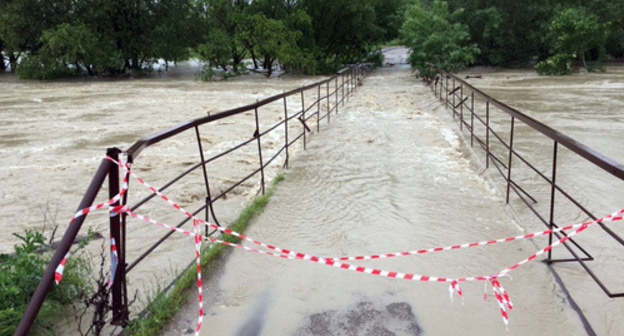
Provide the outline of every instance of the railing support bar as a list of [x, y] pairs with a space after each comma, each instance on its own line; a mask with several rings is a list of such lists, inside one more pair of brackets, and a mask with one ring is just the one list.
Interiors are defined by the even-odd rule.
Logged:
[[[554, 141], [553, 158], [553, 163], [551, 185], [550, 215], [549, 220], [550, 228], [551, 230], [555, 226], [554, 219], [555, 205], [556, 183], [557, 162], [558, 142]], [[553, 233], [549, 233], [549, 246], [552, 245], [553, 237]], [[552, 250], [549, 250], [548, 255], [548, 260], [551, 261], [552, 259]]]
[[286, 159], [284, 165], [284, 167], [288, 168], [289, 158], [289, 150], [288, 129], [288, 118], [287, 103], [287, 99], [285, 96], [283, 100], [284, 105], [284, 109], [285, 135], [285, 139]]
[[261, 138], [259, 126], [259, 122], [258, 109], [257, 106], [254, 110], [255, 117], [256, 131], [254, 135], [257, 139], [257, 143], [259, 159], [261, 178], [261, 187], [262, 193], [264, 196], [265, 192], [265, 181], [264, 166], [262, 152], [261, 142]]
[[510, 141], [509, 146], [508, 172], [507, 179], [506, 205], [507, 203], [508, 205], [510, 196], [511, 176], [512, 167], [513, 149], [514, 131], [515, 117], [512, 116], [511, 123]]
[[[111, 324], [116, 325], [123, 326], [127, 325], [128, 317], [126, 289], [125, 262], [125, 237], [122, 237], [121, 227], [120, 214], [109, 217], [110, 233], [116, 244], [118, 258], [118, 262], [111, 290], [112, 300], [112, 319]], [[120, 190], [119, 185], [119, 170], [117, 165], [111, 165], [108, 174], [109, 200], [119, 194]], [[117, 162], [119, 159], [120, 150], [116, 148], [108, 148], [107, 155]], [[117, 206], [121, 203], [117, 201], [111, 206]]]

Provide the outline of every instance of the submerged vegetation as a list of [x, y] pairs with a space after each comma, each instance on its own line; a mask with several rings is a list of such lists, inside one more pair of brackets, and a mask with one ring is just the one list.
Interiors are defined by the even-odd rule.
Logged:
[[511, 67], [534, 66], [538, 73], [548, 75], [554, 74], [558, 75], [569, 74], [581, 67], [589, 71], [601, 68], [599, 63], [607, 58], [624, 58], [624, 0], [601, 0], [581, 1], [565, 0], [546, 1], [537, 0], [515, 1], [467, 0], [410, 0], [405, 15], [405, 21], [401, 30], [401, 40], [414, 51], [409, 61], [424, 75], [428, 74], [428, 63], [449, 71], [456, 71], [467, 65], [478, 65]]
[[[41, 276], [50, 260], [51, 254], [43, 251], [47, 246], [45, 236], [40, 232], [28, 230], [22, 235], [14, 234], [21, 242], [14, 247], [14, 254], [0, 254], [0, 335], [12, 335], [26, 309], [27, 305], [39, 283]], [[68, 260], [64, 274], [63, 280], [59, 286], [53, 286], [37, 317], [33, 331], [39, 329], [43, 330], [52, 328], [56, 319], [62, 316], [65, 311], [65, 306], [81, 299], [88, 290], [90, 267], [86, 258], [75, 252], [73, 257]]]
[[244, 72], [243, 61], [249, 59], [254, 71], [260, 71], [270, 76], [278, 64], [286, 71], [308, 74], [329, 73], [338, 69], [344, 64], [356, 61], [378, 44], [397, 37], [402, 17], [398, 12], [405, 0], [126, 0], [51, 0], [47, 1], [27, 0], [0, 0], [0, 71], [9, 66], [23, 78], [48, 79], [72, 76], [108, 76], [151, 70], [155, 61], [164, 60], [166, 65], [195, 57], [205, 62], [210, 69], [205, 69], [200, 76], [210, 78], [216, 73], [235, 75]]

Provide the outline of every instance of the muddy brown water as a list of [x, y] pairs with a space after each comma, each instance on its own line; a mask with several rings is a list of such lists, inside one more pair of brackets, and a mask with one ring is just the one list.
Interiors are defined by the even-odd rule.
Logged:
[[[307, 150], [294, 157], [283, 181], [267, 208], [246, 232], [252, 237], [282, 247], [325, 257], [394, 252], [506, 237], [543, 229], [512, 197], [512, 206], [505, 206], [503, 188], [483, 167], [479, 152], [471, 150], [452, 119], [402, 62], [405, 52], [398, 50], [386, 54], [387, 67], [374, 72], [351, 100], [319, 134], [314, 134]], [[74, 209], [106, 146], [126, 147], [140, 136], [189, 119], [240, 105], [316, 80], [244, 78], [226, 83], [197, 83], [184, 74], [164, 79], [144, 79], [116, 82], [76, 82], [54, 83], [23, 82], [2, 78], [1, 102], [2, 130], [2, 190], [4, 234], [1, 247], [7, 251], [15, 241], [9, 233], [42, 225], [41, 207], [58, 208], [60, 224]], [[204, 286], [206, 310], [202, 335], [494, 335], [506, 332], [490, 288], [484, 303], [482, 283], [463, 284], [464, 306], [457, 297], [450, 303], [447, 285], [382, 278], [300, 261], [283, 260], [237, 250], [232, 252]], [[473, 70], [484, 77], [470, 81], [484, 91], [621, 162], [623, 140], [621, 83], [624, 76], [624, 67], [615, 66], [605, 74], [584, 74], [562, 78], [541, 78], [528, 71]], [[544, 263], [532, 262], [501, 280], [516, 307], [510, 312], [510, 334], [588, 334], [577, 312]], [[411, 257], [362, 262], [357, 265], [395, 271], [451, 277], [491, 274], [517, 262], [545, 246], [546, 238], [509, 244]], [[617, 335], [623, 328], [624, 301], [608, 298], [576, 264], [557, 265], [557, 270], [597, 335]], [[588, 167], [562, 150], [560, 177], [597, 214], [621, 208], [621, 187], [608, 175]], [[166, 180], [169, 168], [182, 169], [198, 155], [192, 139], [181, 138], [145, 152], [138, 173], [155, 180]], [[152, 274], [157, 265], [169, 273], [192, 260], [193, 242], [179, 237], [171, 244], [177, 255], [159, 254], [131, 279], [131, 286], [167, 280]], [[622, 268], [621, 253], [612, 253], [591, 237], [586, 240], [602, 259], [597, 266], [617, 289]], [[552, 148], [531, 130], [522, 129], [518, 146], [538, 162], [548, 162]], [[178, 336], [195, 328], [197, 308], [193, 298], [164, 333]], [[217, 148], [231, 133], [247, 131], [244, 118], [207, 129], [207, 139]], [[217, 210], [223, 221], [230, 220], [255, 193], [242, 193]], [[172, 196], [194, 205], [204, 188], [187, 181]], [[562, 211], [560, 221], [570, 223], [582, 218], [582, 214]], [[232, 160], [255, 163], [251, 152], [244, 152]], [[508, 121], [503, 116], [493, 121], [503, 134]], [[540, 195], [548, 191], [535, 180], [535, 192]], [[534, 178], [520, 168], [518, 172], [530, 182]], [[142, 246], [145, 235], [129, 243]], [[137, 232], [151, 235], [152, 227]]]

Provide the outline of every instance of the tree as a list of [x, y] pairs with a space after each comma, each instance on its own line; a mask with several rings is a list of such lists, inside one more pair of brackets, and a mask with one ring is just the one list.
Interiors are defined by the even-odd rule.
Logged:
[[0, 37], [4, 42], [4, 47], [10, 63], [12, 71], [17, 68], [19, 56], [23, 53], [34, 52], [42, 46], [40, 41], [43, 30], [52, 28], [65, 19], [66, 7], [69, 1], [49, 1], [43, 2], [35, 0], [0, 0]]
[[429, 67], [429, 63], [440, 69], [454, 72], [474, 61], [479, 49], [475, 46], [470, 44], [470, 37], [467, 26], [452, 21], [460, 12], [449, 13], [448, 3], [436, 0], [430, 5], [425, 5], [423, 1], [416, 1], [407, 8], [405, 22], [401, 31], [403, 40], [412, 50], [409, 60], [413, 67], [417, 68], [422, 76], [430, 76], [432, 72]]
[[[247, 1], [241, 0], [206, 0], [203, 4], [203, 9], [201, 15], [202, 23], [205, 27], [205, 34], [202, 38], [203, 42], [197, 47], [197, 51], [202, 58], [209, 61], [214, 65], [226, 70], [229, 65], [236, 73], [246, 54], [245, 46], [241, 42], [239, 37], [246, 14], [245, 10], [249, 5]], [[230, 54], [226, 59], [225, 55], [225, 49]], [[215, 41], [221, 45], [214, 45]]]
[[161, 58], [165, 60], [167, 69], [168, 69], [168, 61], [176, 62], [188, 59], [190, 56], [190, 49], [200, 43], [199, 37], [203, 34], [197, 34], [201, 31], [200, 22], [196, 9], [189, 0], [161, 0], [154, 8], [156, 27], [153, 36], [155, 40], [154, 51], [155, 57]]
[[600, 22], [609, 22], [608, 37], [605, 45], [606, 53], [612, 57], [619, 58], [624, 57], [624, 0], [591, 0], [586, 5], [588, 10], [592, 13], [597, 15]]
[[585, 8], [569, 8], [562, 11], [554, 17], [550, 25], [547, 38], [551, 45], [551, 51], [552, 55], [547, 59], [537, 64], [535, 69], [541, 74], [568, 74], [572, 72], [572, 61], [579, 59], [587, 70], [591, 70], [587, 64], [587, 59], [599, 62], [605, 57], [605, 45], [608, 34], [607, 28], [609, 24], [603, 24], [599, 23], [598, 18], [595, 14], [589, 13]]
[[332, 1], [318, 0], [301, 0], [302, 9], [311, 17], [314, 50], [307, 52], [313, 52], [319, 65], [319, 70], [326, 73], [335, 71], [344, 64], [358, 61], [371, 49], [373, 45], [381, 41], [383, 32], [376, 24], [376, 15], [372, 0], [336, 0]]
[[402, 25], [404, 17], [404, 13], [407, 5], [407, 0], [374, 0], [372, 4], [374, 7], [376, 20], [376, 24], [381, 30], [381, 41], [388, 42], [399, 37], [399, 31]]
[[43, 31], [41, 39], [42, 46], [35, 55], [29, 55], [24, 57], [23, 63], [18, 70], [21, 77], [28, 78], [49, 79], [67, 76], [71, 74], [79, 75], [85, 72], [92, 76], [106, 71], [111, 68], [115, 69], [120, 68], [123, 64], [117, 52], [112, 45], [102, 43], [96, 35], [90, 28], [83, 24], [72, 25], [64, 22], [53, 29]]
[[249, 18], [248, 23], [252, 39], [253, 49], [253, 54], [259, 56], [263, 67], [267, 72], [267, 77], [270, 77], [273, 71], [274, 63], [278, 60], [286, 59], [292, 63], [299, 51], [296, 44], [296, 40], [300, 32], [289, 30], [282, 21], [267, 18], [262, 14], [255, 14]]

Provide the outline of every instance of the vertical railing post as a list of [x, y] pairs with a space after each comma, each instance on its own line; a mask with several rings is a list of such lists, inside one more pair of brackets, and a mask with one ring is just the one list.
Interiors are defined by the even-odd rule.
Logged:
[[288, 120], [287, 101], [287, 97], [283, 97], [284, 104], [284, 108], [285, 136], [285, 140], [286, 158], [284, 166], [288, 169], [289, 157], [289, 149], [288, 128]]
[[341, 83], [342, 81], [341, 87], [342, 93], [342, 97], [341, 101], [344, 108], [345, 100], [345, 76], [343, 72], [341, 75]]
[[317, 133], [320, 132], [320, 119], [321, 115], [320, 114], [321, 96], [321, 85], [320, 83], [317, 87], [317, 99], [316, 103], [317, 107]]
[[329, 83], [329, 79], [326, 83], [326, 89], [327, 109], [327, 113], [328, 123], [330, 123], [330, 111], [331, 113], [330, 104], [330, 98], [329, 91], [330, 93]]
[[459, 98], [460, 104], [460, 131], [463, 131], [464, 118], [463, 117], [463, 105], [464, 107], [463, 98], [463, 84], [460, 84], [460, 94]]
[[445, 108], [449, 109], [448, 108], [449, 100], [449, 87], [448, 89], [449, 82], [448, 78], [446, 75], [447, 79], [446, 77], [446, 82], [444, 96], [445, 94]]
[[508, 205], [510, 196], [511, 178], [513, 151], [514, 130], [515, 118], [516, 117], [512, 116], [511, 123], [511, 129], [510, 138], [509, 149], [508, 170], [507, 180], [506, 201], [506, 205], [507, 203]]
[[[125, 272], [125, 251], [124, 240], [121, 231], [121, 215], [118, 213], [109, 217], [110, 231], [111, 239], [114, 239], [118, 257], [118, 262], [111, 290], [112, 300], [112, 319], [111, 324], [116, 325], [126, 325], [128, 320], [128, 315], [126, 303], [124, 300], [124, 294], [126, 285]], [[109, 198], [110, 200], [120, 193], [119, 182], [119, 167], [116, 165], [111, 165], [108, 174]], [[121, 151], [116, 148], [108, 148], [107, 155], [114, 160], [118, 162]], [[114, 207], [120, 205], [120, 200], [110, 205]]]
[[259, 126], [258, 105], [258, 101], [256, 101], [256, 105], [254, 109], [255, 117], [256, 130], [254, 136], [256, 137], [257, 141], [258, 152], [259, 158], [261, 177], [261, 183], [262, 193], [264, 196], [265, 192], [265, 180], [264, 167], [262, 151], [261, 142], [261, 136]]
[[[205, 218], [206, 222], [209, 222], [209, 212], [212, 208], [212, 201], [211, 197], [209, 184], [206, 167], [205, 166], [205, 160], [202, 143], [200, 135], [198, 126], [195, 126], [196, 135], [198, 146], [202, 168], [203, 175], [206, 191], [206, 196], [205, 200], [206, 204]], [[208, 225], [205, 228], [205, 234], [208, 235]]]
[[305, 92], [301, 91], [301, 101], [302, 111], [301, 118], [302, 122], [303, 140], [303, 147], [305, 151], [306, 149], [307, 140], [306, 137], [306, 128], [305, 124], [306, 120], [305, 115], [305, 106], [304, 93]]
[[336, 114], [340, 113], [339, 112], [339, 95], [338, 82], [338, 78], [336, 75], [335, 82], [335, 95], [336, 107], [335, 105], [336, 110]]
[[471, 131], [471, 147], [475, 146], [474, 145], [474, 108], [474, 91], [472, 91], [471, 96], [471, 127], [470, 125]]
[[457, 118], [456, 117], [456, 87], [455, 78], [453, 78], [452, 87], [452, 100], [451, 105], [452, 103], [452, 109], [453, 119]]
[[488, 99], [486, 102], [486, 155], [486, 169], [490, 168], [489, 167], [490, 157], [490, 113], [489, 108], [490, 104]]
[[[550, 214], [549, 222], [550, 226], [550, 229], [553, 229], [555, 224], [554, 221], [555, 202], [556, 186], [557, 159], [558, 146], [558, 142], [556, 141], [554, 142], [553, 159], [553, 163], [551, 185], [551, 191]], [[553, 237], [552, 231], [549, 235], [549, 246], [552, 245]], [[548, 250], [548, 260], [552, 260], [552, 250]]]

